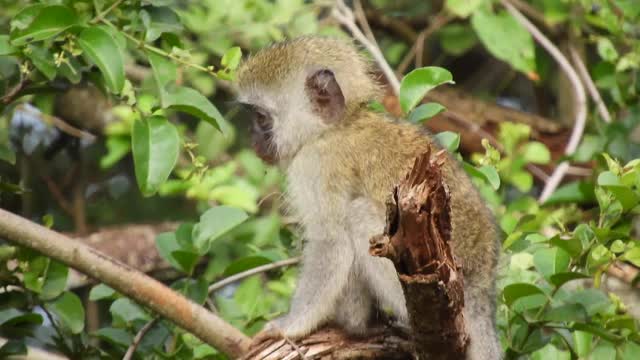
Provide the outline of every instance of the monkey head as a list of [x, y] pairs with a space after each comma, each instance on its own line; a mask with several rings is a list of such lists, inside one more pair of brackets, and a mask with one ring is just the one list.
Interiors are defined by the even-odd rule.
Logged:
[[293, 158], [301, 146], [319, 137], [330, 127], [337, 126], [346, 119], [348, 114], [373, 99], [378, 97], [380, 93], [379, 86], [373, 78], [369, 60], [362, 56], [351, 42], [334, 38], [308, 36], [275, 44], [258, 52], [245, 61], [238, 70], [238, 80], [240, 92], [239, 99], [252, 114], [251, 136], [254, 148], [260, 157], [272, 163]]

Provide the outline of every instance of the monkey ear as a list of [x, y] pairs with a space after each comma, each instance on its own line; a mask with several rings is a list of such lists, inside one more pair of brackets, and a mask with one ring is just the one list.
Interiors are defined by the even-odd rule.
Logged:
[[327, 123], [334, 123], [339, 121], [343, 118], [346, 108], [344, 95], [332, 71], [328, 69], [320, 69], [306, 78], [305, 89], [311, 103], [313, 111], [320, 116]]

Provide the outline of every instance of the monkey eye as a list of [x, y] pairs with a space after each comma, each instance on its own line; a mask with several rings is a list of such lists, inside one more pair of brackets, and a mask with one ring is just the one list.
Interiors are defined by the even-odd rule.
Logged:
[[254, 112], [255, 121], [258, 126], [263, 130], [269, 130], [271, 127], [271, 119], [269, 115], [265, 112], [262, 110], [256, 109]]

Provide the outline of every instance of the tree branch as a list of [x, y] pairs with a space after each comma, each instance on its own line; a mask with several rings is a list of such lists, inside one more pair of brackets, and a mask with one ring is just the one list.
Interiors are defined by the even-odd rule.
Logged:
[[217, 282], [209, 286], [208, 290], [209, 294], [210, 294], [228, 285], [245, 278], [250, 276], [269, 271], [274, 269], [291, 265], [296, 264], [302, 259], [299, 257], [289, 259], [283, 260], [253, 268], [228, 277]]
[[336, 0], [336, 4], [332, 9], [332, 16], [342, 25], [346, 27], [356, 40], [360, 42], [369, 52], [372, 55], [382, 71], [395, 94], [399, 95], [400, 83], [393, 70], [390, 66], [379, 48], [366, 37], [356, 24], [354, 14], [350, 8], [346, 6], [343, 0]]
[[0, 208], [0, 236], [16, 244], [33, 249], [97, 279], [175, 323], [208, 344], [233, 357], [239, 357], [247, 350], [250, 339], [222, 319], [170, 289], [161, 283], [105, 255], [86, 245], [4, 210]]
[[[582, 137], [586, 123], [586, 97], [584, 88], [579, 77], [567, 59], [555, 45], [534, 25], [507, 0], [501, 0], [502, 4], [515, 19], [530, 32], [533, 37], [554, 59], [565, 73], [572, 85], [574, 90], [574, 106], [576, 110], [576, 115], [572, 132], [564, 151], [565, 155], [571, 155], [577, 148]], [[547, 200], [559, 185], [567, 172], [569, 165], [569, 161], [563, 161], [557, 166], [544, 187], [538, 201], [542, 203]]]
[[155, 317], [150, 321], [145, 324], [139, 331], [134, 338], [131, 344], [124, 355], [122, 360], [131, 360], [137, 348], [146, 334], [152, 329], [159, 320], [159, 317]]
[[574, 46], [570, 45], [569, 48], [569, 53], [574, 64], [581, 78], [591, 97], [595, 103], [599, 113], [602, 119], [607, 123], [611, 123], [612, 119], [611, 115], [608, 110], [588, 71]]

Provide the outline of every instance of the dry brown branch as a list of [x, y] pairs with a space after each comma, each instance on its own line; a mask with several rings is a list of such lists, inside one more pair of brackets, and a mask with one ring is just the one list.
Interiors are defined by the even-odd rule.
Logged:
[[156, 280], [107, 256], [84, 244], [4, 210], [0, 209], [0, 236], [14, 243], [37, 251], [95, 278], [155, 312], [193, 334], [204, 342], [233, 357], [238, 357], [247, 351], [250, 340], [238, 330], [217, 316], [175, 292]]
[[[533, 24], [517, 9], [507, 0], [501, 0], [502, 4], [507, 10], [533, 37], [551, 56], [556, 61], [571, 83], [574, 91], [574, 106], [576, 115], [573, 124], [573, 130], [565, 149], [565, 155], [571, 155], [577, 148], [582, 137], [586, 123], [586, 97], [584, 88], [577, 73], [573, 68], [570, 63], [558, 48]], [[557, 166], [544, 187], [538, 201], [542, 203], [552, 194], [559, 185], [567, 172], [569, 165], [569, 161], [563, 161]]]
[[159, 320], [159, 317], [155, 317], [141, 328], [135, 336], [131, 344], [124, 355], [122, 360], [129, 360], [133, 358], [134, 353], [144, 337]]

